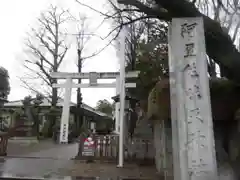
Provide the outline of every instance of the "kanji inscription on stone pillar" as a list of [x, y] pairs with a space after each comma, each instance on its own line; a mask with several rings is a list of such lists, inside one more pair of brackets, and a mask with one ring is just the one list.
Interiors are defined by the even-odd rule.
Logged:
[[179, 151], [177, 156], [179, 165], [176, 165], [175, 168], [182, 168], [178, 172], [180, 177], [176, 177], [176, 179], [185, 180], [217, 180], [217, 173], [215, 149], [215, 145], [213, 131], [213, 126], [211, 108], [210, 102], [209, 83], [205, 45], [204, 29], [202, 18], [175, 18], [172, 22], [170, 37], [170, 56], [172, 72], [170, 68], [170, 75], [173, 74], [171, 78], [176, 85], [175, 87], [176, 97], [173, 103], [176, 103], [176, 108], [171, 111], [175, 111], [177, 120], [178, 145]]

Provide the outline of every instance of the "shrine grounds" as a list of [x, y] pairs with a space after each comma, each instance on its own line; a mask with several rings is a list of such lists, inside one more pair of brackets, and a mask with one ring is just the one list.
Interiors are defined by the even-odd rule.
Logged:
[[44, 178], [60, 176], [63, 177], [83, 177], [94, 178], [98, 177], [101, 179], [126, 179], [159, 179], [154, 166], [142, 166], [134, 164], [127, 164], [122, 168], [117, 168], [116, 163], [101, 162], [87, 163], [85, 161], [77, 160], [73, 160], [77, 153], [78, 147], [78, 143], [68, 144], [56, 144], [49, 140], [44, 140], [39, 143], [34, 145], [30, 145], [12, 142], [9, 142], [8, 151], [8, 157], [2, 157], [0, 163], [0, 171], [2, 176], [32, 177], [39, 178]]

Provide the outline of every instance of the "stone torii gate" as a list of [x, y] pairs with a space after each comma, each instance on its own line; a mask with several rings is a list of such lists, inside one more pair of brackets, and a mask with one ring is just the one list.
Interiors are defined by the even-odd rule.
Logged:
[[[120, 99], [125, 99], [125, 88], [134, 88], [136, 87], [136, 83], [125, 83], [125, 79], [123, 85], [118, 81], [111, 83], [98, 83], [97, 80], [100, 79], [116, 79], [120, 77], [121, 73], [119, 72], [102, 72], [78, 73], [58, 72], [54, 72], [50, 74], [52, 78], [61, 79], [65, 79], [65, 83], [61, 84], [53, 84], [53, 88], [64, 88], [65, 90], [64, 99], [64, 103], [62, 111], [61, 121], [60, 132], [60, 143], [67, 143], [68, 141], [68, 136], [69, 114], [72, 88], [115, 88], [119, 87], [124, 86], [124, 94], [121, 90], [120, 97]], [[122, 167], [123, 165], [123, 138], [123, 126], [124, 112], [121, 105], [120, 112], [117, 123], [118, 122], [120, 121], [120, 132], [119, 136], [120, 136], [119, 146], [119, 150], [122, 150], [122, 151], [119, 155], [120, 165], [118, 166]], [[127, 72], [125, 75], [125, 68], [124, 70], [125, 78], [134, 78], [138, 77], [139, 72], [137, 71]], [[72, 81], [74, 79], [89, 79], [89, 83], [85, 83], [77, 84]], [[124, 109], [124, 101], [123, 103], [123, 109]]]

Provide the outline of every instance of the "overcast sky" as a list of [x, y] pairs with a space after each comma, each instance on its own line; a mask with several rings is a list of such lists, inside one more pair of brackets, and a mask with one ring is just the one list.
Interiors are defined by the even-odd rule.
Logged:
[[[9, 98], [9, 100], [18, 100], [30, 94], [29, 91], [22, 87], [18, 77], [23, 75], [23, 69], [21, 65], [22, 61], [24, 44], [23, 41], [26, 36], [26, 33], [29, 32], [31, 27], [35, 27], [36, 19], [40, 14], [44, 10], [52, 3], [69, 9], [75, 13], [80, 12], [85, 14], [90, 17], [87, 22], [91, 28], [98, 25], [102, 18], [97, 14], [90, 10], [82, 7], [75, 2], [75, 0], [7, 0], [0, 2], [0, 21], [2, 25], [0, 31], [0, 40], [1, 57], [0, 66], [4, 67], [8, 70], [10, 75], [11, 91]], [[115, 48], [113, 46], [109, 46], [103, 53], [93, 58], [87, 60], [84, 64], [83, 71], [87, 72], [94, 71], [117, 71], [118, 67], [118, 61]], [[110, 99], [115, 93], [115, 89], [83, 89], [83, 101], [91, 106], [95, 106], [97, 101], [101, 99]], [[61, 68], [62, 71], [68, 71], [75, 72], [77, 71], [75, 63], [76, 63], [75, 49], [73, 48], [67, 56], [67, 63], [66, 60]], [[81, 0], [98, 9], [104, 9], [105, 0]], [[96, 32], [102, 35], [105, 34], [111, 30], [111, 23], [106, 23]], [[92, 42], [86, 49], [85, 55], [92, 52], [93, 53], [100, 41], [96, 42]], [[72, 99], [74, 102], [76, 91], [74, 88]]]

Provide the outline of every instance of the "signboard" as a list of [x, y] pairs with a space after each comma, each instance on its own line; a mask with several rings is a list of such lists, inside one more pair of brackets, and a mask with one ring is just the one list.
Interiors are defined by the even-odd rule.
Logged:
[[70, 106], [71, 96], [72, 84], [72, 80], [71, 78], [67, 78], [65, 83], [64, 85], [65, 89], [64, 102], [63, 106], [61, 119], [60, 132], [60, 138], [59, 142], [62, 143], [68, 143], [68, 134], [69, 120]]
[[94, 156], [95, 148], [95, 143], [93, 139], [91, 138], [93, 137], [89, 137], [85, 139], [83, 145], [82, 157], [83, 156]]

